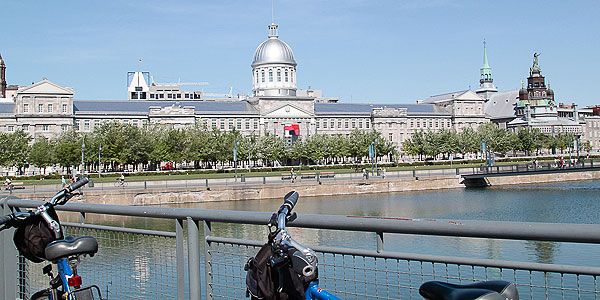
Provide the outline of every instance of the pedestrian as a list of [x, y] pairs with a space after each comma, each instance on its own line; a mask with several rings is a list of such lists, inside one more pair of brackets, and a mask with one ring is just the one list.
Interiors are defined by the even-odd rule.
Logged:
[[64, 177], [64, 175], [62, 176], [61, 177], [62, 188], [63, 188], [67, 185], [66, 181]]
[[290, 175], [291, 184], [292, 183], [294, 183], [296, 178], [296, 175], [293, 168], [291, 168]]
[[6, 188], [4, 189], [8, 190], [10, 187], [12, 183], [11, 181], [7, 176], [4, 183], [4, 184]]
[[363, 180], [366, 180], [367, 178], [367, 173], [365, 168], [362, 168], [362, 174]]
[[386, 169], [387, 168], [383, 167], [382, 172], [382, 178], [385, 179], [386, 175]]

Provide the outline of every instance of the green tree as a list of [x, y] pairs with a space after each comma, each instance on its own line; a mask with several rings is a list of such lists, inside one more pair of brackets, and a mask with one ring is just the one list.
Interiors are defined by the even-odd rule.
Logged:
[[28, 134], [21, 130], [16, 131], [8, 134], [4, 133], [0, 133], [0, 164], [6, 166], [17, 167], [20, 174], [22, 174], [24, 165], [26, 166], [30, 148], [29, 148], [28, 144], [32, 138]]
[[60, 133], [58, 137], [53, 140], [55, 146], [54, 150], [56, 162], [63, 167], [67, 168], [67, 173], [71, 172], [70, 171], [70, 167], [79, 164], [81, 160], [81, 139], [80, 134], [73, 129], [71, 129]]
[[29, 154], [28, 161], [32, 164], [40, 168], [40, 173], [43, 172], [45, 173], [45, 168], [52, 165], [54, 161], [53, 153], [54, 151], [54, 147], [48, 139], [44, 137], [38, 137], [35, 141], [31, 146], [31, 150]]

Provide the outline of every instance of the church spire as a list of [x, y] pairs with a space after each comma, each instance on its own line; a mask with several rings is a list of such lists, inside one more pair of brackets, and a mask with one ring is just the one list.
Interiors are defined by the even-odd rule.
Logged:
[[2, 60], [1, 52], [0, 55], [0, 98], [5, 98], [6, 96], [7, 82], [6, 84], [5, 72], [6, 68], [3, 58]]
[[486, 44], [485, 39], [483, 43], [484, 45], [484, 50], [483, 65], [481, 69], [480, 68], [481, 73], [481, 77], [480, 82], [482, 84], [485, 82], [493, 82], [492, 75], [491, 67], [489, 66], [488, 61], [486, 48]]
[[491, 93], [497, 92], [496, 88], [493, 84], [492, 73], [491, 68], [488, 63], [486, 44], [485, 39], [483, 43], [484, 46], [483, 65], [480, 70], [480, 83], [479, 87], [475, 92], [486, 99], [490, 99]]

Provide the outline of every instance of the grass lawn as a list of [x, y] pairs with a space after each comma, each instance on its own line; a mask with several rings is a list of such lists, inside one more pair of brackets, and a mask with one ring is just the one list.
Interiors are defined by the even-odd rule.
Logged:
[[[234, 171], [229, 173], [189, 174], [181, 174], [157, 173], [154, 175], [135, 175], [135, 173], [128, 173], [126, 177], [126, 181], [146, 181], [169, 180], [186, 180], [197, 179], [234, 178]], [[387, 167], [387, 172], [394, 171], [425, 170], [450, 168], [450, 164], [438, 164], [436, 165], [402, 166], [396, 167]], [[323, 170], [308, 168], [303, 168], [301, 171], [297, 166], [293, 168], [297, 174], [305, 173], [328, 172], [334, 172], [339, 174], [352, 173], [356, 173], [354, 168], [341, 168], [332, 169], [328, 168]], [[245, 173], [245, 177], [281, 176], [281, 174], [288, 173], [289, 169], [285, 171], [256, 171], [250, 172], [246, 169], [238, 169], [238, 176]], [[58, 184], [62, 181], [59, 179], [46, 179], [42, 181], [35, 179], [23, 179], [15, 178], [13, 182], [22, 182], [26, 185], [54, 184]], [[97, 173], [89, 176], [95, 183], [104, 182], [112, 182], [118, 179], [118, 174], [114, 173], [109, 175], [103, 175], [99, 179]], [[482, 163], [453, 163], [451, 168], [464, 168], [479, 167]], [[498, 161], [495, 165], [505, 165], [516, 164], [516, 162], [502, 161]], [[372, 166], [364, 166], [370, 172]], [[527, 162], [518, 162], [522, 164]]]

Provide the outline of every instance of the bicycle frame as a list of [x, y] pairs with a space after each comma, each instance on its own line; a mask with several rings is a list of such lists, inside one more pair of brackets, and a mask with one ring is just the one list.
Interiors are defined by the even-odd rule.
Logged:
[[[58, 272], [62, 283], [63, 290], [69, 300], [74, 299], [72, 294], [71, 293], [71, 289], [68, 283], [68, 279], [72, 277], [73, 273], [71, 267], [70, 267], [66, 258], [63, 258], [57, 261]], [[53, 288], [52, 291], [51, 295], [52, 295], [52, 299], [50, 300], [55, 300], [53, 297], [56, 296], [56, 289]]]
[[308, 286], [306, 291], [305, 292], [305, 300], [341, 300], [341, 299], [323, 289], [318, 286], [318, 281], [314, 282], [310, 282]]

